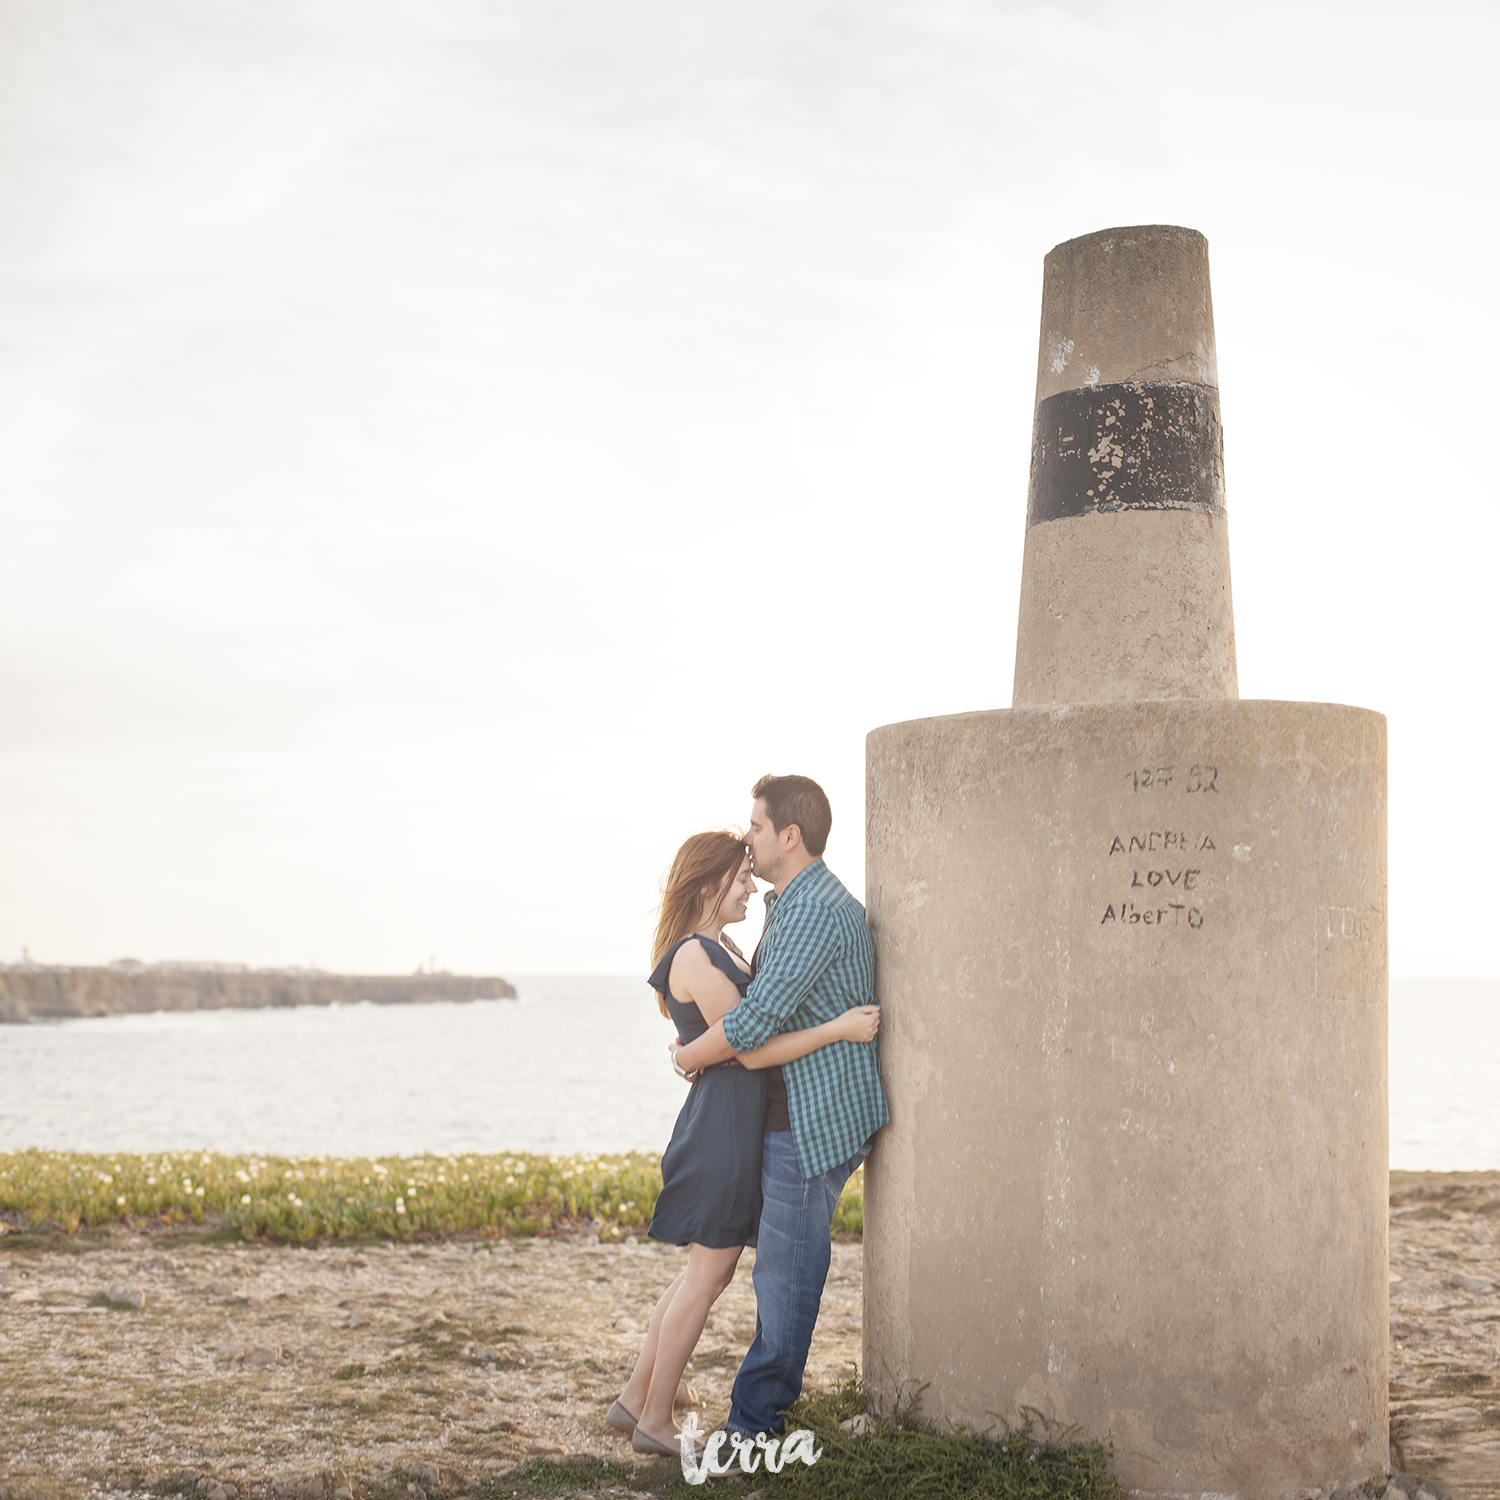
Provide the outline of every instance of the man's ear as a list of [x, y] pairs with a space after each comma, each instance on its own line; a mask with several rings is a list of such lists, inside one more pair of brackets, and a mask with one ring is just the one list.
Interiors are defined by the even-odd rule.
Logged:
[[788, 851], [798, 846], [802, 841], [800, 825], [790, 824], [780, 832], [788, 839], [785, 847]]

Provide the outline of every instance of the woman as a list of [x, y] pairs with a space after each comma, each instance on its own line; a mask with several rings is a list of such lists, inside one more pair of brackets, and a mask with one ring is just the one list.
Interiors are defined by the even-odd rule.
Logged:
[[[773, 1111], [786, 1112], [778, 1066], [835, 1041], [869, 1042], [879, 1027], [878, 1006], [852, 1008], [835, 1021], [778, 1036], [761, 1048], [706, 1070], [695, 1078], [662, 1160], [663, 1186], [648, 1233], [654, 1238], [689, 1247], [688, 1264], [657, 1302], [635, 1370], [607, 1416], [611, 1425], [630, 1434], [637, 1452], [678, 1456], [680, 1451], [673, 1409], [679, 1382], [715, 1301], [733, 1277], [743, 1246], [754, 1243], [760, 1214], [761, 1143], [770, 1092]], [[663, 1014], [673, 1021], [684, 1044], [702, 1034], [740, 1000], [751, 979], [750, 967], [722, 929], [744, 920], [754, 883], [749, 856], [739, 834], [717, 832], [694, 835], [678, 851], [667, 879], [653, 951], [652, 986]]]

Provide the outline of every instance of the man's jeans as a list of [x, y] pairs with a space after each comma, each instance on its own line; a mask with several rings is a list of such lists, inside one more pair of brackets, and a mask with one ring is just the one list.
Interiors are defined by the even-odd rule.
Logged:
[[757, 1302], [756, 1335], [734, 1382], [727, 1428], [749, 1436], [780, 1430], [783, 1414], [800, 1396], [805, 1366], [831, 1258], [830, 1233], [833, 1214], [846, 1180], [867, 1154], [864, 1147], [851, 1161], [811, 1179], [803, 1178], [792, 1132], [778, 1131], [764, 1134], [762, 1176], [763, 1203], [753, 1276]]

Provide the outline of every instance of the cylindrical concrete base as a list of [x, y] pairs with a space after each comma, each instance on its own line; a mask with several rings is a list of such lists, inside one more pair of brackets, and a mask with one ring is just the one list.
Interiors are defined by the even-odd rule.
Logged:
[[868, 910], [877, 945], [882, 1058], [892, 1115], [866, 1171], [865, 1380], [884, 1402], [920, 1386], [923, 1415], [983, 1428], [1028, 1406], [1115, 1444], [1120, 1479], [1138, 1493], [1268, 1498], [1381, 1472], [1387, 1455], [1385, 722], [1380, 714], [1336, 705], [1168, 700], [997, 711], [886, 726], [868, 737]]

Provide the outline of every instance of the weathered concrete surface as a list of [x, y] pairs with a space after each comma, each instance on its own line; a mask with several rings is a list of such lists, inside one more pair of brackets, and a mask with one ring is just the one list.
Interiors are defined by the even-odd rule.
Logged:
[[1082, 386], [1138, 381], [1173, 381], [1218, 386], [1207, 240], [1201, 233], [1181, 226], [1147, 225], [1102, 230], [1059, 244], [1045, 257], [1043, 302], [1035, 400]]
[[1128, 512], [1060, 518], [1027, 530], [1024, 551], [1017, 662], [1014, 690], [1016, 705], [1174, 698], [1236, 698], [1238, 694], [1227, 531], [1225, 518], [1195, 511]]
[[883, 1070], [893, 1117], [867, 1168], [865, 1372], [882, 1395], [924, 1382], [927, 1413], [978, 1427], [1027, 1404], [1117, 1442], [1122, 1479], [1143, 1493], [1216, 1494], [1259, 1500], [1378, 1473], [1386, 1460], [1386, 775], [1384, 718], [1365, 710], [1312, 703], [1176, 701], [997, 711], [887, 726], [868, 737], [867, 906], [877, 948]]
[[515, 998], [516, 991], [504, 979], [445, 974], [400, 976], [362, 976], [261, 971], [178, 970], [132, 973], [93, 967], [13, 968], [0, 974], [0, 1023], [146, 1012], [321, 1005], [367, 1001], [380, 1004]]

